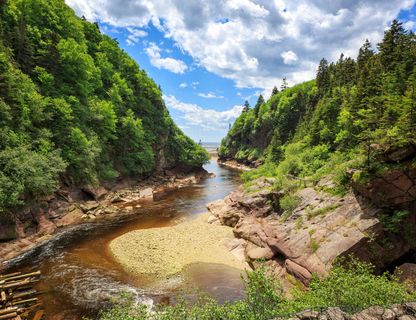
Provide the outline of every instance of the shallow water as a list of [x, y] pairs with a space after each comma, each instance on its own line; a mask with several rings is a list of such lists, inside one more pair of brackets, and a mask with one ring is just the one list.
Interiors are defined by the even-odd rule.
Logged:
[[216, 173], [216, 178], [204, 180], [199, 184], [176, 191], [168, 195], [162, 200], [145, 204], [142, 208], [136, 209], [136, 214], [117, 221], [110, 221], [90, 223], [74, 226], [59, 233], [54, 239], [12, 262], [13, 271], [21, 271], [42, 270], [42, 279], [37, 289], [43, 292], [42, 297], [47, 315], [47, 319], [79, 320], [86, 315], [94, 317], [100, 309], [108, 307], [111, 297], [116, 297], [122, 292], [130, 292], [137, 301], [149, 304], [164, 303], [173, 303], [178, 299], [194, 300], [199, 294], [207, 294], [222, 302], [235, 300], [242, 297], [242, 285], [239, 270], [222, 265], [200, 263], [188, 266], [183, 273], [167, 281], [135, 276], [127, 273], [113, 260], [107, 249], [109, 242], [115, 238], [130, 231], [139, 229], [168, 226], [206, 211], [206, 204], [214, 200], [223, 198], [236, 188], [239, 183], [238, 172], [218, 166], [214, 160], [206, 166], [207, 171]]

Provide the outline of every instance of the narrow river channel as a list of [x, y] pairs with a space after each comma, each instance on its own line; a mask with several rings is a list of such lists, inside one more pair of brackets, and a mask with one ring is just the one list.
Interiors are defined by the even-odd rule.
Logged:
[[192, 300], [199, 294], [209, 294], [221, 302], [242, 298], [241, 271], [223, 265], [201, 264], [191, 266], [181, 274], [167, 281], [134, 276], [125, 272], [109, 254], [108, 245], [111, 240], [123, 234], [133, 230], [173, 225], [185, 219], [190, 219], [200, 213], [206, 212], [206, 204], [214, 200], [223, 198], [236, 188], [240, 181], [238, 172], [221, 167], [214, 160], [205, 166], [208, 171], [215, 173], [216, 177], [204, 180], [199, 184], [173, 192], [160, 201], [150, 202], [137, 210], [136, 214], [121, 220], [81, 224], [62, 231], [48, 243], [20, 257], [13, 262], [13, 271], [23, 271], [42, 270], [42, 279], [37, 288], [43, 292], [42, 298], [48, 319], [80, 320], [84, 316], [95, 317], [100, 309], [107, 307], [112, 297], [116, 297], [122, 292], [128, 292], [134, 296], [137, 301], [149, 304], [166, 303], [174, 303], [179, 297]]

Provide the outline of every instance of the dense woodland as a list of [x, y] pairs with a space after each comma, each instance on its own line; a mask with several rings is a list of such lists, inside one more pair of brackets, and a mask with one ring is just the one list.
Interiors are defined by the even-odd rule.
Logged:
[[247, 105], [222, 142], [220, 149], [220, 156], [225, 159], [235, 159], [241, 162], [252, 163], [256, 161], [266, 163], [258, 170], [245, 176], [251, 178], [263, 175], [285, 176], [289, 174], [297, 176], [319, 178], [330, 173], [335, 173], [337, 182], [343, 182], [347, 167], [364, 167], [368, 172], [377, 171], [382, 165], [378, 156], [384, 152], [400, 147], [416, 143], [416, 38], [414, 33], [405, 30], [400, 22], [394, 21], [389, 29], [385, 32], [383, 40], [375, 48], [367, 40], [360, 49], [356, 60], [342, 55], [336, 63], [330, 63], [325, 59], [321, 60], [317, 72], [316, 79], [289, 88], [285, 80], [279, 91], [275, 86], [271, 97], [266, 103], [261, 95], [253, 109]]
[[144, 177], [155, 170], [181, 165], [193, 167], [201, 166], [208, 158], [206, 151], [183, 134], [173, 122], [163, 101], [160, 89], [118, 45], [117, 41], [100, 33], [98, 26], [77, 17], [63, 0], [0, 0], [0, 212], [54, 191], [60, 184], [73, 185], [97, 184], [102, 180], [110, 180], [122, 176]]

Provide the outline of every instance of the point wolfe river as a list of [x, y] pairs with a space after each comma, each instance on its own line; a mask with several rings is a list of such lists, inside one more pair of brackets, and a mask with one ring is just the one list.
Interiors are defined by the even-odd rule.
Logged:
[[80, 320], [84, 316], [95, 317], [100, 309], [109, 305], [110, 297], [116, 297], [122, 292], [129, 292], [139, 301], [147, 304], [172, 303], [179, 298], [194, 299], [202, 292], [210, 295], [220, 301], [241, 299], [243, 290], [240, 275], [241, 271], [224, 265], [199, 263], [189, 267], [183, 272], [167, 281], [136, 276], [126, 273], [112, 257], [108, 250], [108, 245], [113, 239], [130, 231], [147, 228], [168, 226], [206, 211], [206, 203], [223, 198], [236, 188], [240, 182], [238, 172], [220, 167], [213, 158], [204, 168], [216, 174], [216, 178], [208, 178], [195, 185], [172, 192], [162, 200], [150, 202], [135, 210], [137, 214], [114, 221], [104, 221], [73, 226], [60, 232], [50, 241], [13, 261], [12, 271], [24, 271], [41, 270], [42, 278], [37, 289], [43, 292], [42, 298], [48, 319]]

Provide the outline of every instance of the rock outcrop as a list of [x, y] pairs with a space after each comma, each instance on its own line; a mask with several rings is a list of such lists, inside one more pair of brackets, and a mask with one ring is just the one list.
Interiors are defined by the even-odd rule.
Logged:
[[407, 207], [416, 201], [416, 168], [405, 168], [400, 170], [396, 169], [388, 171], [382, 175], [378, 176], [366, 183], [360, 182], [360, 180], [355, 178], [358, 174], [354, 173], [352, 175], [352, 181], [354, 189], [364, 196], [372, 201], [376, 205], [379, 207]]
[[[336, 307], [328, 308], [322, 311], [306, 310], [291, 317], [290, 319], [309, 320], [416, 320], [416, 302], [409, 302], [402, 304], [397, 304], [393, 305], [389, 308], [385, 308], [378, 306], [374, 306], [361, 311], [355, 314], [348, 314]], [[288, 317], [283, 317], [281, 318], [275, 318], [271, 320], [286, 319]]]
[[[215, 201], [207, 206], [212, 215], [211, 221], [218, 222], [232, 227], [237, 238], [245, 239], [245, 259], [254, 267], [258, 259], [268, 260], [275, 271], [283, 280], [293, 276], [305, 285], [309, 283], [313, 273], [323, 276], [327, 274], [336, 258], [352, 254], [364, 260], [372, 262], [381, 270], [412, 249], [416, 248], [416, 242], [402, 234], [388, 234], [384, 229], [378, 217], [382, 209], [375, 207], [363, 197], [351, 192], [342, 197], [334, 196], [311, 187], [302, 189], [295, 194], [300, 200], [299, 204], [289, 217], [283, 216], [279, 204], [279, 200], [284, 194], [272, 189], [273, 180], [261, 178], [251, 187], [244, 191], [242, 187], [222, 200]], [[411, 214], [403, 224], [409, 226], [416, 230], [416, 216]]]

